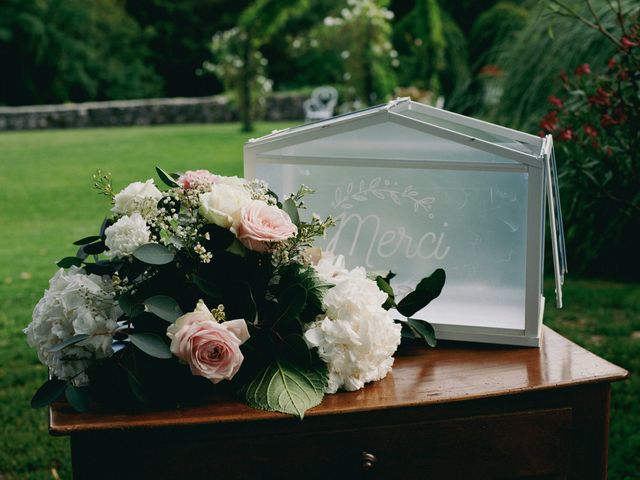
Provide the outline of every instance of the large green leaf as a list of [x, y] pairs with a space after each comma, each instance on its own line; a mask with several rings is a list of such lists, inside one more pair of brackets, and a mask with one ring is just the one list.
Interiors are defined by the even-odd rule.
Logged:
[[164, 320], [171, 323], [175, 322], [176, 319], [183, 315], [182, 311], [176, 300], [166, 295], [156, 295], [145, 300], [144, 303], [145, 311], [152, 313]]
[[301, 368], [288, 361], [277, 360], [259, 373], [243, 390], [247, 404], [255, 408], [294, 415], [302, 419], [305, 411], [321, 403], [327, 383], [327, 371], [308, 368]]
[[395, 295], [393, 289], [385, 278], [381, 276], [377, 276], [375, 280], [380, 290], [387, 294], [387, 298], [382, 306], [385, 310], [389, 310], [391, 308], [395, 307]]
[[133, 256], [142, 262], [153, 265], [164, 265], [173, 261], [174, 255], [169, 249], [162, 245], [155, 243], [149, 243], [140, 246], [134, 251]]
[[90, 334], [77, 334], [53, 346], [46, 349], [49, 352], [57, 352], [69, 346], [73, 345], [82, 341], [89, 338]]
[[68, 384], [65, 390], [65, 396], [70, 405], [78, 412], [87, 412], [89, 408], [90, 399], [87, 387], [77, 387], [71, 384]]
[[94, 242], [99, 240], [102, 238], [99, 236], [94, 236], [96, 235], [92, 236], [88, 236], [74, 242], [73, 241], [73, 245], [83, 246]]
[[40, 408], [48, 405], [57, 400], [65, 390], [68, 383], [69, 382], [54, 378], [45, 382], [36, 392], [32, 398], [31, 403], [31, 408]]
[[129, 335], [129, 337], [132, 343], [141, 350], [151, 356], [162, 359], [167, 359], [172, 357], [169, 347], [161, 337], [152, 333], [134, 333]]
[[410, 317], [419, 311], [440, 295], [446, 279], [445, 271], [442, 269], [436, 269], [430, 277], [425, 278], [416, 286], [415, 290], [402, 299], [397, 305], [397, 309], [403, 316]]

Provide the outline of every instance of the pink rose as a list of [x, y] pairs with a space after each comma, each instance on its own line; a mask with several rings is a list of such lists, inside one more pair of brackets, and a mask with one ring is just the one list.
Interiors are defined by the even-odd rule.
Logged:
[[245, 320], [240, 319], [218, 323], [201, 299], [194, 312], [188, 313], [178, 318], [167, 330], [167, 335], [171, 340], [170, 350], [175, 356], [189, 365], [192, 374], [206, 378], [215, 384], [223, 380], [230, 380], [238, 371], [244, 359], [239, 347], [250, 337]]
[[241, 208], [239, 219], [234, 222], [232, 229], [238, 238], [248, 249], [259, 252], [267, 251], [269, 242], [282, 241], [294, 236], [297, 234], [297, 227], [292, 223], [290, 218], [287, 213], [276, 207], [259, 200], [253, 200], [245, 206]]
[[186, 189], [193, 189], [201, 187], [209, 187], [210, 185], [219, 183], [220, 177], [206, 170], [197, 170], [193, 171], [187, 171], [177, 179], [177, 183]]

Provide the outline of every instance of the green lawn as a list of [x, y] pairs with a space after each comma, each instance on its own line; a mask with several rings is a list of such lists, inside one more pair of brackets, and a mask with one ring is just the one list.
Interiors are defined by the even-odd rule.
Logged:
[[[114, 173], [114, 185], [117, 190], [132, 181], [152, 178], [155, 164], [170, 170], [206, 168], [218, 173], [229, 175], [242, 173], [242, 145], [247, 138], [235, 124], [220, 125], [147, 127], [35, 132], [0, 133], [0, 478], [54, 478], [52, 468], [63, 478], [71, 478], [68, 439], [49, 437], [46, 410], [32, 411], [29, 407], [30, 397], [46, 375], [45, 368], [38, 363], [35, 353], [28, 348], [21, 330], [29, 322], [31, 311], [56, 268], [54, 261], [74, 252], [71, 242], [84, 236], [95, 234], [108, 207], [108, 200], [91, 189], [91, 175], [98, 168]], [[568, 278], [565, 291], [567, 308], [557, 312], [548, 301], [546, 323], [602, 356], [634, 372], [640, 371], [640, 285]], [[629, 381], [614, 385], [610, 454], [610, 479], [640, 478], [640, 381], [633, 376]], [[285, 124], [259, 124], [255, 137]], [[552, 286], [548, 284], [547, 298], [552, 298]]]

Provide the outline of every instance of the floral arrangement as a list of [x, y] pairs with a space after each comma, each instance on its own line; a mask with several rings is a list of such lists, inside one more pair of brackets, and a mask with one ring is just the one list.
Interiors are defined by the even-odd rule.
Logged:
[[312, 192], [304, 186], [281, 202], [264, 182], [215, 175], [203, 170], [171, 175], [158, 168], [158, 176], [168, 187], [162, 192], [152, 180], [133, 183], [114, 194], [110, 175], [95, 174], [95, 187], [112, 199], [111, 215], [105, 219], [98, 235], [77, 240], [77, 255], [62, 259], [25, 332], [40, 361], [49, 368], [50, 377], [32, 398], [32, 407], [46, 406], [64, 394], [75, 410], [88, 411], [94, 398], [100, 402], [180, 404], [218, 392], [233, 392], [252, 407], [303, 416], [305, 411], [321, 402], [324, 394], [344, 389], [352, 391], [385, 377], [392, 367], [393, 357], [402, 339], [426, 341], [427, 345], [435, 346], [434, 329], [425, 321], [408, 318], [439, 295], [446, 277], [440, 268], [399, 301], [389, 283], [392, 273], [368, 273], [362, 268], [347, 269], [343, 258], [313, 247], [313, 241], [331, 226], [334, 220], [313, 215], [308, 223], [300, 220], [299, 209], [304, 208], [303, 197]]

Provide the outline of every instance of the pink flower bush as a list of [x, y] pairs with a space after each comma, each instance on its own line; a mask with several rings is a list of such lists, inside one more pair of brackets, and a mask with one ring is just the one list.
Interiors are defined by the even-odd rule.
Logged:
[[245, 320], [233, 320], [220, 323], [213, 316], [201, 299], [194, 312], [188, 313], [178, 318], [167, 330], [167, 335], [171, 340], [170, 350], [179, 359], [188, 364], [193, 375], [201, 376], [216, 384], [223, 380], [231, 380], [239, 369], [244, 359], [240, 346], [250, 337]]
[[276, 207], [259, 200], [253, 200], [241, 209], [239, 219], [234, 222], [232, 229], [240, 241], [249, 249], [258, 252], [267, 252], [270, 242], [282, 241], [297, 235], [297, 227], [292, 223], [290, 218], [287, 213]]
[[199, 170], [187, 171], [177, 179], [177, 183], [186, 189], [191, 189], [215, 184], [220, 182], [220, 177], [206, 170]]

